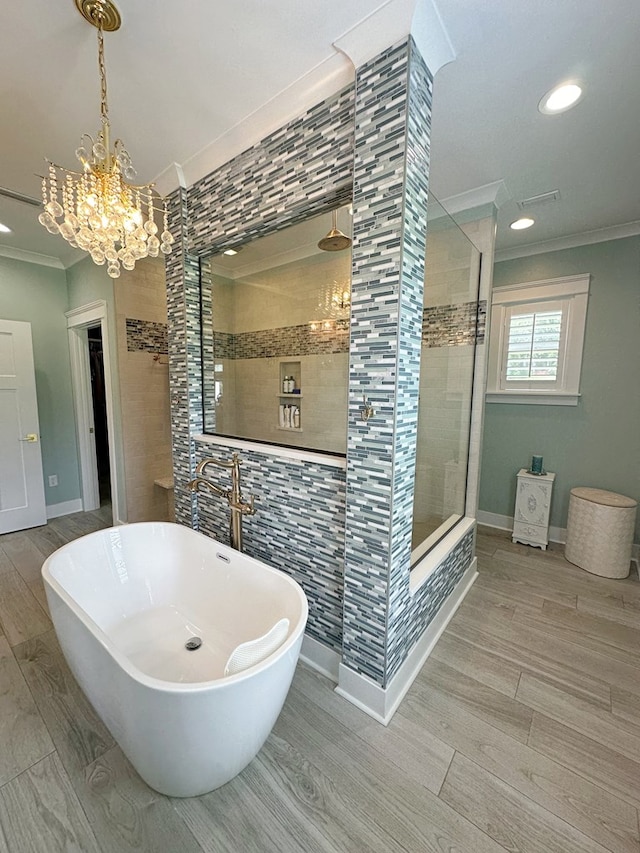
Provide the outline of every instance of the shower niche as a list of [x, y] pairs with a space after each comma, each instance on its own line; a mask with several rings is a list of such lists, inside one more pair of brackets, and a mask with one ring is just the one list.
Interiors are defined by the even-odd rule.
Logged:
[[301, 404], [302, 394], [302, 374], [300, 361], [288, 361], [280, 363], [280, 378], [278, 398], [278, 427], [282, 430], [302, 432], [302, 408]]

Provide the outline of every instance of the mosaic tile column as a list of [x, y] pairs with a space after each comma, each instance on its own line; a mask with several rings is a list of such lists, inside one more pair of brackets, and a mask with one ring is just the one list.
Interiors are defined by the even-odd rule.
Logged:
[[[369, 61], [357, 71], [355, 105], [354, 222], [351, 347], [348, 439], [343, 664], [384, 687], [406, 653], [406, 623], [409, 611], [409, 583], [424, 276], [431, 92], [431, 77], [411, 38]], [[373, 406], [375, 414], [368, 422], [360, 419], [364, 398]]]
[[175, 239], [172, 253], [165, 260], [167, 294], [169, 374], [170, 384], [174, 488], [176, 522], [191, 526], [196, 522], [194, 497], [184, 486], [192, 478], [195, 465], [192, 435], [202, 431], [202, 388], [199, 313], [192, 308], [200, 304], [198, 258], [189, 254], [187, 248], [188, 214], [186, 189], [179, 189], [169, 198], [169, 227]]

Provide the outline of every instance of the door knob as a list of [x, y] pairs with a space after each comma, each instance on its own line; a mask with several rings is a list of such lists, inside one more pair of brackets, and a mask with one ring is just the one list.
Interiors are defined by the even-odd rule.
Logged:
[[38, 441], [38, 437], [37, 434], [33, 433], [31, 434], [27, 434], [24, 438], [18, 439], [22, 442], [26, 442], [33, 443]]

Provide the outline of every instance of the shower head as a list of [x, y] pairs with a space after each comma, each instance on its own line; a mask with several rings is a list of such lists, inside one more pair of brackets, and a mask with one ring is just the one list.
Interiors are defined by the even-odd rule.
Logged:
[[324, 251], [340, 251], [346, 249], [351, 246], [352, 240], [341, 232], [337, 227], [337, 210], [332, 211], [332, 227], [328, 234], [318, 242], [318, 248]]

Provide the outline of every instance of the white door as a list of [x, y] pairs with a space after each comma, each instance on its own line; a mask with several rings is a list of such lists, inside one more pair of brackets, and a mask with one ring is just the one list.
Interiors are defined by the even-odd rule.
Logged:
[[35, 383], [35, 376], [30, 323], [25, 322], [0, 320], [0, 534], [45, 524], [46, 518], [43, 475]]

